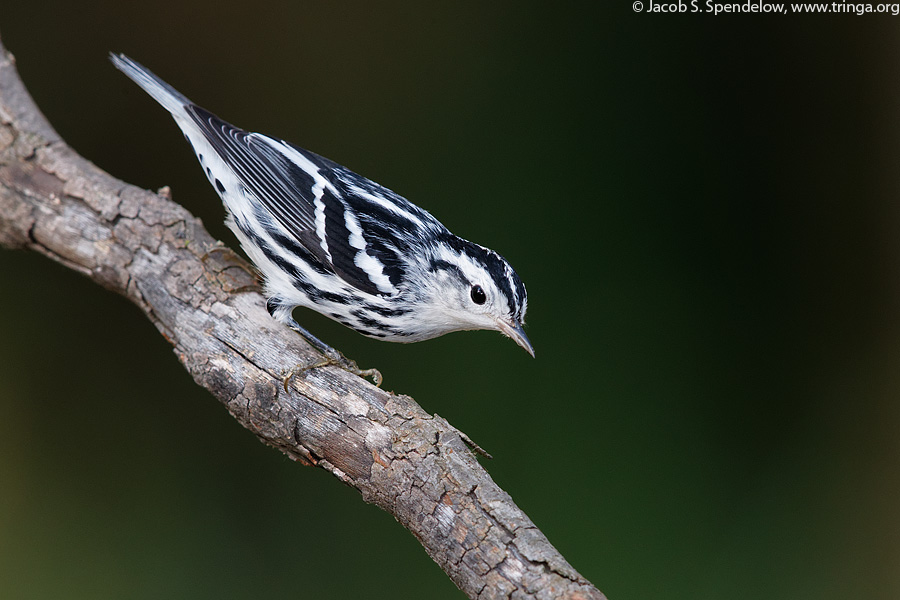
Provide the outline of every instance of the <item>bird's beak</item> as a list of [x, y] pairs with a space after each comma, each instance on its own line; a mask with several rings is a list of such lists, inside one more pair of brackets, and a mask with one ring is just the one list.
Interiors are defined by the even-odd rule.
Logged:
[[530, 342], [525, 333], [522, 325], [518, 323], [509, 323], [503, 320], [498, 320], [497, 323], [501, 332], [515, 341], [520, 346], [524, 349], [533, 357], [535, 357], [534, 350]]

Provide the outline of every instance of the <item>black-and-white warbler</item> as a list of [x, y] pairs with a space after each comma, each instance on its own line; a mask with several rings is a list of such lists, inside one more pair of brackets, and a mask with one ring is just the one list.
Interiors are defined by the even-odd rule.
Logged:
[[195, 104], [137, 62], [122, 54], [111, 56], [112, 63], [170, 112], [185, 136], [228, 211], [227, 223], [264, 277], [268, 311], [273, 317], [297, 330], [327, 356], [337, 353], [297, 324], [291, 316], [296, 305], [312, 309], [367, 336], [393, 342], [417, 342], [458, 330], [495, 329], [510, 337], [533, 356], [533, 349], [523, 330], [527, 300], [525, 287], [508, 262], [495, 252], [452, 234], [432, 215], [393, 192], [329, 160], [280, 139], [238, 129]]

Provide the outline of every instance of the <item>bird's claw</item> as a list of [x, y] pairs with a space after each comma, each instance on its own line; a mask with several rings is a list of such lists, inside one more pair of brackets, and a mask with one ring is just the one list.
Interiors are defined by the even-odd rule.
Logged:
[[[345, 357], [342, 353], [325, 343], [301, 326], [291, 318], [289, 326], [293, 329], [324, 356], [323, 360], [308, 366], [299, 365], [290, 371], [284, 378], [284, 385], [286, 392], [290, 379], [294, 376], [309, 370], [331, 365], [339, 367], [346, 371], [363, 378], [371, 378], [374, 384], [379, 388], [384, 378], [377, 369], [360, 369], [354, 361]], [[271, 298], [267, 303], [270, 314], [275, 316], [278, 306]]]
[[285, 374], [282, 379], [285, 392], [288, 392], [288, 387], [291, 379], [307, 371], [327, 366], [336, 366], [350, 373], [363, 378], [370, 378], [376, 387], [380, 387], [383, 380], [381, 373], [376, 369], [360, 369], [356, 362], [343, 356], [340, 352], [334, 351], [334, 354], [330, 353], [326, 353], [323, 359], [309, 365], [298, 365], [294, 367]]

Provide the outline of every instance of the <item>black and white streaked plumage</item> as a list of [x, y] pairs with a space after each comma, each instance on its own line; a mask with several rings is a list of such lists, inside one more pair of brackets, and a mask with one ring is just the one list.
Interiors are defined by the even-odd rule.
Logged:
[[491, 329], [508, 335], [533, 356], [533, 349], [523, 330], [527, 301], [525, 286], [507, 261], [494, 251], [453, 235], [432, 215], [393, 192], [329, 160], [279, 139], [238, 129], [195, 104], [138, 63], [122, 55], [111, 55], [111, 62], [169, 111], [185, 136], [228, 211], [227, 223], [264, 277], [268, 310], [277, 319], [305, 333], [291, 317], [294, 306], [308, 307], [367, 336], [393, 342], [416, 342], [460, 330]]

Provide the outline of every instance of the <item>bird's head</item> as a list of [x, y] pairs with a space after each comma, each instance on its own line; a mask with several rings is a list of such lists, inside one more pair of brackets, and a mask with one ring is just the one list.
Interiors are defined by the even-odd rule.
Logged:
[[506, 260], [494, 251], [454, 236], [435, 245], [427, 266], [432, 284], [430, 292], [433, 317], [444, 322], [446, 331], [487, 329], [499, 331], [512, 339], [534, 358], [534, 350], [524, 331], [524, 322], [527, 305], [527, 294], [522, 281]]

